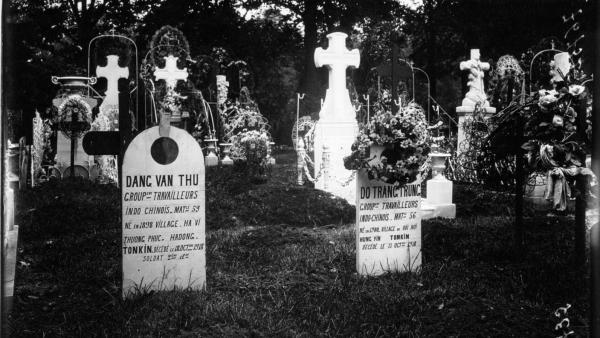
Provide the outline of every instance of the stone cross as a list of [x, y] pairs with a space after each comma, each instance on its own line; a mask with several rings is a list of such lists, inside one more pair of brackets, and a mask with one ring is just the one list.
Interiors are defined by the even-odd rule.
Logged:
[[168, 89], [173, 89], [176, 85], [178, 80], [182, 80], [186, 81], [188, 76], [187, 68], [179, 69], [177, 67], [177, 63], [178, 57], [171, 55], [164, 57], [165, 61], [165, 68], [158, 68], [154, 71], [154, 75], [156, 80], [165, 80]]
[[484, 72], [490, 69], [490, 64], [485, 62], [480, 62], [480, 53], [479, 49], [471, 49], [470, 56], [470, 60], [466, 61], [460, 62], [460, 70], [469, 70], [468, 83], [469, 90], [462, 102], [462, 106], [474, 106], [478, 103], [480, 103], [482, 107], [490, 107], [484, 88], [483, 78], [485, 74]]
[[102, 77], [107, 79], [107, 88], [105, 93], [105, 97], [100, 107], [100, 111], [104, 111], [103, 107], [114, 106], [118, 106], [118, 80], [122, 78], [129, 78], [129, 71], [128, 67], [119, 67], [118, 63], [119, 57], [118, 55], [107, 55], [107, 65], [104, 67], [96, 66], [96, 73], [97, 77]]
[[315, 50], [314, 59], [316, 67], [328, 66], [329, 70], [329, 87], [324, 106], [328, 105], [328, 101], [340, 97], [348, 98], [346, 83], [346, 68], [350, 66], [358, 67], [360, 63], [360, 52], [356, 49], [348, 50], [345, 45], [347, 34], [339, 32], [335, 32], [327, 35], [330, 44], [326, 50], [320, 47]]

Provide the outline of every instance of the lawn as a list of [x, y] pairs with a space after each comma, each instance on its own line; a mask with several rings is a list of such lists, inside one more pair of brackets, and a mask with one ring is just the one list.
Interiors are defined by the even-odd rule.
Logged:
[[519, 254], [512, 246], [512, 201], [510, 196], [455, 184], [456, 220], [423, 220], [423, 267], [416, 273], [390, 274], [376, 278], [364, 278], [355, 274], [354, 208], [343, 201], [309, 187], [296, 187], [294, 153], [284, 152], [276, 155], [278, 163], [271, 171], [267, 183], [249, 181], [243, 174], [230, 170], [210, 170], [207, 174], [207, 288], [206, 292], [176, 291], [141, 294], [132, 299], [121, 300], [121, 250], [120, 196], [117, 187], [78, 181], [51, 182], [19, 194], [17, 220], [21, 226], [14, 306], [7, 328], [16, 336], [46, 337], [118, 337], [154, 336], [159, 337], [242, 336], [262, 337], [369, 336], [517, 337], [556, 336], [554, 310], [570, 302], [569, 318], [576, 336], [587, 337], [589, 266], [577, 270], [572, 263], [574, 218], [567, 216], [547, 216], [543, 213], [527, 212], [525, 221], [527, 246], [525, 252]]

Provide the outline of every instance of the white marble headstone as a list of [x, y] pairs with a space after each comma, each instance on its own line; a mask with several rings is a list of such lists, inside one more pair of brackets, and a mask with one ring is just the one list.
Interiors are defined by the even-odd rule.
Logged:
[[123, 232], [122, 236], [123, 268], [123, 296], [127, 297], [138, 290], [204, 289], [206, 281], [205, 210], [205, 182], [203, 154], [199, 145], [193, 137], [183, 130], [175, 127], [170, 127], [168, 137], [161, 137], [157, 126], [143, 131], [131, 142], [124, 156], [122, 176], [122, 212]]
[[[421, 184], [417, 182], [397, 188], [393, 185], [378, 181], [369, 180], [365, 170], [360, 170], [357, 179], [356, 214], [356, 260], [358, 273], [362, 275], [371, 275], [375, 276], [390, 272], [414, 271], [420, 267], [422, 262], [421, 249]], [[371, 156], [375, 155], [377, 162], [384, 147], [371, 147]]]

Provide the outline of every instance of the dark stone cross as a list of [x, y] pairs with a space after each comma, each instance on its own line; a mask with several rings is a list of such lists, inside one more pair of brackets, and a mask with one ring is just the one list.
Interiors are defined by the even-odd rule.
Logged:
[[[66, 131], [71, 140], [70, 159], [70, 174], [73, 179], [75, 176], [75, 151], [78, 135], [75, 129], [77, 125], [78, 119], [77, 114], [73, 112], [70, 118], [69, 127], [70, 130]], [[89, 97], [81, 97], [90, 107], [92, 110], [97, 104], [97, 100]], [[66, 97], [62, 98], [58, 98], [53, 100], [53, 104], [58, 110], [62, 102], [68, 98]]]
[[119, 92], [119, 131], [91, 131], [85, 134], [82, 143], [84, 151], [89, 155], [116, 155], [118, 159], [118, 167], [119, 185], [121, 181], [122, 160], [127, 144], [132, 138], [132, 129], [131, 120], [129, 114], [129, 94], [126, 92]]

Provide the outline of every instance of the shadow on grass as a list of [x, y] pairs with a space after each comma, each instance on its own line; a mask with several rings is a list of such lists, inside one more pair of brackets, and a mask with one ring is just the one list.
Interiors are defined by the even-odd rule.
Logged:
[[363, 278], [355, 274], [354, 208], [314, 189], [294, 186], [289, 175], [294, 163], [273, 168], [270, 180], [263, 184], [248, 184], [243, 174], [220, 171], [207, 173], [207, 292], [150, 292], [128, 300], [121, 300], [121, 230], [118, 188], [82, 182], [49, 183], [20, 195], [19, 220], [22, 236], [19, 248], [14, 309], [9, 324], [15, 336], [101, 337], [290, 336], [502, 336], [531, 337], [552, 335], [555, 323], [552, 311], [568, 302], [574, 305], [570, 313], [572, 329], [585, 337], [588, 306], [587, 272], [577, 271], [570, 264], [573, 248], [573, 220], [567, 217], [535, 216], [526, 219], [527, 250], [520, 257], [511, 246], [512, 220], [499, 205], [510, 206], [510, 201], [491, 200], [488, 192], [457, 192], [457, 205], [471, 205], [474, 209], [455, 220], [434, 219], [423, 222], [423, 265], [420, 274], [390, 274], [375, 278]]

